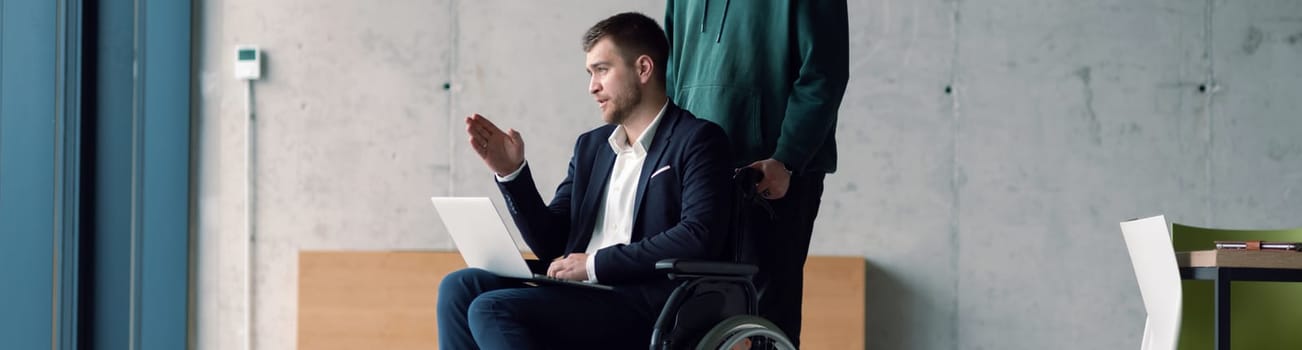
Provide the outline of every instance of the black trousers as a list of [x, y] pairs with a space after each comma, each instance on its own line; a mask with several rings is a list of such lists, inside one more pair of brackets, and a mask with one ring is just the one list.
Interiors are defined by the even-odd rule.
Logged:
[[759, 291], [759, 309], [761, 316], [771, 321], [781, 329], [795, 345], [799, 346], [803, 285], [803, 269], [808, 253], [815, 219], [819, 208], [824, 187], [825, 174], [820, 173], [794, 175], [787, 193], [783, 198], [769, 202], [774, 210], [774, 217], [758, 209], [749, 214], [750, 228], [747, 239], [753, 239], [751, 247], [760, 269], [755, 278], [755, 283]]

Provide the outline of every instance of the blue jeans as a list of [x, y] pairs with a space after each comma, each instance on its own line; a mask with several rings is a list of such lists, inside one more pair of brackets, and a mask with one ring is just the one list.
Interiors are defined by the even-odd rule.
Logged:
[[579, 287], [551, 286], [532, 287], [514, 279], [503, 278], [481, 269], [467, 268], [448, 274], [439, 286], [437, 318], [439, 349], [526, 349], [645, 348], [649, 346], [650, 336], [656, 315], [651, 315], [635, 306], [635, 301], [619, 291], [591, 290]]

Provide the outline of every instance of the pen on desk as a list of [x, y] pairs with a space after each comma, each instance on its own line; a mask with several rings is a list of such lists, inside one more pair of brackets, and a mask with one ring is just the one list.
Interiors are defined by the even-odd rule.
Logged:
[[1233, 250], [1270, 250], [1293, 251], [1298, 251], [1302, 250], [1302, 244], [1291, 242], [1273, 242], [1251, 241], [1215, 241], [1216, 249]]

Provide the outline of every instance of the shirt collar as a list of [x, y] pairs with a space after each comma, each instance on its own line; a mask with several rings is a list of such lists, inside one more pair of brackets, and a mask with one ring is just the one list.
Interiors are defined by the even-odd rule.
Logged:
[[617, 126], [608, 138], [608, 141], [613, 151], [617, 154], [621, 152], [630, 150], [639, 154], [646, 154], [650, 148], [661, 119], [666, 112], [669, 103], [667, 100], [659, 112], [639, 137], [636, 143], [629, 144], [627, 141], [627, 135], [622, 124]]

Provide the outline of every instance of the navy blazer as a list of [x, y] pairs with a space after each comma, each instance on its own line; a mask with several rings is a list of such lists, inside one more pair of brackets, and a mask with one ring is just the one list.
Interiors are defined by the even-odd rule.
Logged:
[[[662, 116], [642, 167], [635, 196], [631, 243], [603, 248], [594, 255], [598, 282], [619, 287], [635, 287], [649, 293], [650, 302], [662, 302], [673, 286], [664, 275], [654, 272], [654, 264], [661, 259], [676, 258], [718, 259], [723, 251], [724, 237], [729, 226], [731, 201], [730, 177], [732, 172], [728, 142], [724, 131], [714, 123], [700, 119], [670, 102]], [[528, 166], [512, 181], [498, 183], [510, 212], [525, 241], [541, 261], [549, 261], [573, 252], [581, 253], [586, 250], [593, 232], [595, 220], [602, 209], [608, 180], [616, 157], [607, 140], [616, 126], [606, 125], [579, 135], [566, 176], [558, 187], [550, 204], [545, 204], [539, 195]], [[652, 174], [667, 166], [668, 170]]]

